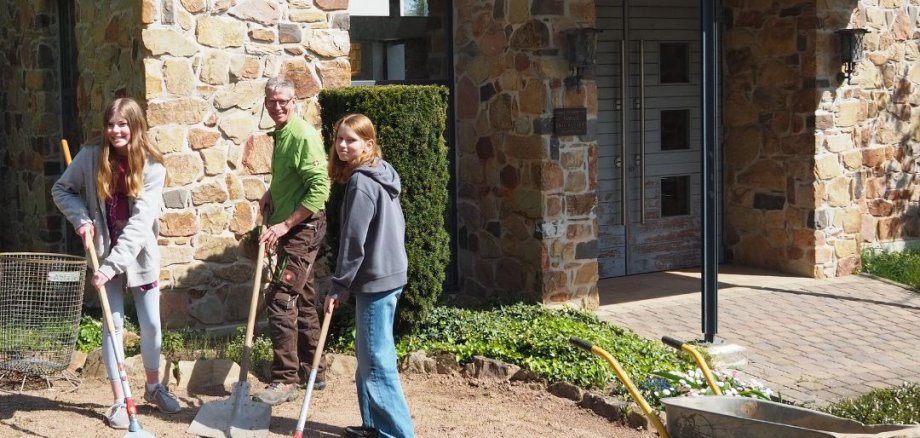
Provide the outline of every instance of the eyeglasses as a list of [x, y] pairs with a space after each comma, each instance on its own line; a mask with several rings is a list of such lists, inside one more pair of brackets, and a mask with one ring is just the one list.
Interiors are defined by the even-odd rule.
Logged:
[[292, 98], [284, 100], [280, 99], [265, 99], [265, 105], [268, 106], [279, 106], [283, 107], [293, 100], [293, 96]]

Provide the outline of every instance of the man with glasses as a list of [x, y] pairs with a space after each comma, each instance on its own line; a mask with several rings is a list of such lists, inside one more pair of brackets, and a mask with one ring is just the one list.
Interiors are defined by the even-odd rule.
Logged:
[[[274, 138], [274, 150], [272, 160], [272, 179], [269, 189], [260, 200], [260, 206], [269, 226], [260, 236], [259, 242], [264, 243], [269, 253], [277, 251], [277, 262], [266, 297], [269, 331], [273, 347], [274, 357], [271, 369], [271, 382], [266, 389], [256, 394], [254, 398], [274, 406], [297, 398], [299, 385], [305, 383], [318, 342], [320, 323], [315, 303], [316, 293], [314, 282], [316, 257], [326, 231], [324, 208], [329, 192], [330, 183], [326, 169], [326, 156], [320, 133], [297, 114], [294, 83], [280, 77], [269, 79], [265, 86], [265, 109], [275, 124], [275, 130], [269, 134]], [[317, 391], [325, 388], [324, 361], [320, 361], [314, 386]]]

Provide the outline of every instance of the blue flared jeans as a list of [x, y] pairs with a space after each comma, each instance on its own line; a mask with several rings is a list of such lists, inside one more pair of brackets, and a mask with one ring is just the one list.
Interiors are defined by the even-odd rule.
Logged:
[[402, 292], [402, 287], [393, 290], [376, 293], [356, 293], [356, 346], [357, 368], [355, 377], [357, 389], [358, 401], [364, 427], [377, 428], [381, 436], [405, 438], [414, 436], [412, 419], [402, 390], [397, 367], [397, 359], [393, 331], [394, 320], [397, 302]]

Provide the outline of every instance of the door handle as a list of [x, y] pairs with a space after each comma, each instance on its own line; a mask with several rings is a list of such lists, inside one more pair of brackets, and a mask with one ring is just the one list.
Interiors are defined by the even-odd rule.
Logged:
[[[628, 191], [628, 178], [626, 166], [623, 165], [623, 160], [627, 153], [629, 111], [620, 111], [620, 126], [621, 148], [617, 166], [620, 170], [621, 185], [620, 196], [621, 207], [620, 224], [625, 226], [627, 222]], [[620, 42], [620, 89], [621, 95], [619, 101], [625, 105], [628, 101], [628, 56], [627, 58], [628, 43], [625, 30], [623, 38]], [[624, 15], [626, 4], [624, 1]]]
[[646, 215], [645, 206], [645, 165], [644, 165], [646, 149], [646, 117], [644, 108], [645, 98], [644, 55], [644, 40], [639, 40], [639, 117], [640, 121], [639, 134], [639, 153], [637, 165], [640, 173], [639, 178], [639, 185], [640, 197], [639, 201], [640, 207], [640, 223], [644, 224]]

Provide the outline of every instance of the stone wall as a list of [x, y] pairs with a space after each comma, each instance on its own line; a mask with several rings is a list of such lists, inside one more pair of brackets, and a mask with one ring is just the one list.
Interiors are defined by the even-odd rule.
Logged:
[[0, 211], [0, 251], [61, 251], [63, 224], [50, 198], [50, 188], [60, 173], [62, 166], [59, 142], [62, 130], [60, 115], [61, 89], [59, 28], [60, 24], [56, 1], [15, 0], [6, 2], [0, 10], [0, 108], [2, 112], [0, 136], [0, 200], [4, 207]]
[[724, 174], [724, 245], [730, 261], [810, 276], [817, 275], [816, 259], [825, 257], [824, 253], [816, 255], [815, 247], [825, 245], [821, 234], [815, 230], [818, 219], [811, 214], [824, 197], [825, 186], [815, 178], [816, 137], [815, 132], [815, 114], [819, 90], [828, 88], [827, 76], [817, 75], [818, 45], [824, 42], [817, 32], [818, 23], [814, 3], [786, 0], [767, 2], [728, 0], [725, 4], [722, 61], [722, 79]]
[[[455, 65], [457, 126], [459, 262], [461, 289], [468, 296], [480, 299], [511, 297], [550, 304], [568, 303], [578, 307], [597, 307], [597, 220], [595, 212], [597, 176], [597, 143], [594, 135], [597, 111], [596, 82], [586, 79], [579, 87], [566, 87], [562, 81], [572, 73], [565, 58], [564, 29], [595, 24], [594, 1], [576, 0], [545, 1], [457, 0], [455, 4]], [[586, 136], [557, 137], [553, 135], [552, 110], [561, 107], [587, 107], [589, 129]]]
[[[821, 50], [828, 57], [819, 59], [819, 78], [826, 78], [832, 85], [823, 90], [816, 116], [816, 174], [818, 178], [816, 225], [819, 237], [816, 276], [839, 276], [856, 272], [859, 267], [859, 251], [868, 247], [900, 248], [915, 241], [920, 234], [920, 186], [917, 159], [920, 154], [920, 71], [920, 0], [881, 0], [822, 4], [818, 11]], [[861, 28], [869, 30], [863, 41], [864, 59], [859, 64], [850, 84], [834, 79], [840, 68], [834, 31], [842, 28]]]
[[144, 93], [143, 56], [141, 45], [140, 3], [134, 0], [83, 0], [75, 2], [75, 35], [77, 50], [77, 66], [79, 74], [76, 95], [81, 128], [85, 138], [68, 140], [75, 146], [102, 133], [104, 123], [102, 119], [105, 107], [113, 98], [127, 96], [136, 99], [143, 105], [145, 98]]
[[268, 188], [272, 142], [265, 133], [274, 125], [262, 106], [264, 82], [270, 77], [282, 74], [295, 81], [300, 110], [307, 120], [319, 126], [316, 94], [323, 88], [350, 85], [347, 0], [237, 0], [144, 0], [141, 15], [145, 94], [152, 137], [164, 154], [169, 177], [164, 195], [166, 210], [161, 220], [163, 316], [166, 325], [214, 325], [243, 319], [247, 314], [253, 269], [253, 255], [242, 242], [245, 234], [258, 224], [257, 201]]
[[[848, 275], [859, 271], [859, 251], [869, 246], [902, 247], [920, 236], [920, 197], [915, 160], [920, 152], [920, 99], [914, 89], [920, 82], [920, 50], [918, 46], [920, 1], [884, 0], [878, 1], [818, 2], [806, 5], [791, 1], [771, 2], [727, 1], [723, 60], [726, 246], [735, 261], [819, 278]], [[849, 83], [840, 76], [839, 40], [834, 31], [846, 28], [864, 28], [870, 31], [862, 43], [866, 54]]]

